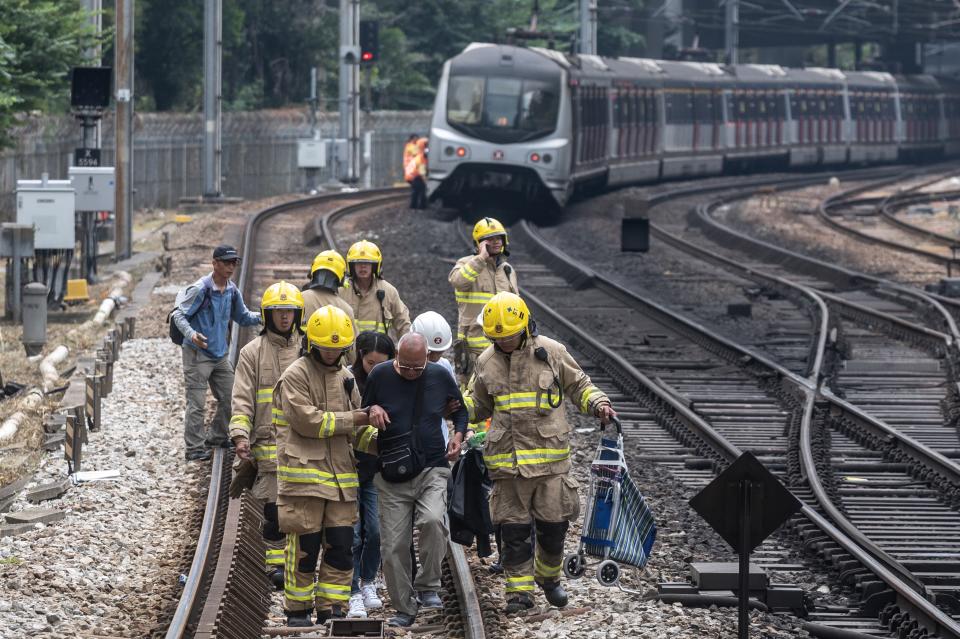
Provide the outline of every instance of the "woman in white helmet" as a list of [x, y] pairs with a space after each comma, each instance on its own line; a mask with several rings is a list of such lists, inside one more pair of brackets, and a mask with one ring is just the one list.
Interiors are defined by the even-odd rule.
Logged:
[[443, 355], [452, 345], [452, 331], [446, 320], [438, 313], [434, 311], [427, 311], [417, 316], [412, 324], [411, 331], [420, 334], [425, 338], [428, 349], [428, 360], [441, 365], [456, 379], [456, 375], [452, 365]]

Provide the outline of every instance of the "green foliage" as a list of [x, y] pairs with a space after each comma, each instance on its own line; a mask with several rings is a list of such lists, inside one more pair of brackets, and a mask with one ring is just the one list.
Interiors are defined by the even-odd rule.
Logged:
[[[224, 110], [237, 110], [303, 104], [309, 92], [309, 68], [319, 68], [321, 107], [336, 110], [339, 34], [338, 0], [223, 0], [223, 82]], [[472, 42], [505, 42], [508, 28], [529, 28], [533, 0], [362, 0], [362, 18], [380, 21], [380, 60], [369, 72], [371, 104], [363, 105], [378, 109], [430, 108], [443, 63]], [[203, 2], [199, 0], [138, 0], [138, 74], [157, 109], [196, 110], [202, 108]], [[602, 55], [640, 54], [642, 42], [639, 19], [644, 0], [600, 0], [599, 48]], [[540, 0], [539, 29], [557, 34], [555, 45], [562, 50], [570, 50], [578, 32], [577, 0]], [[532, 44], [546, 45], [546, 39]]]
[[10, 130], [14, 124], [16, 114], [35, 110], [62, 109], [66, 107], [70, 89], [68, 78], [71, 67], [83, 64], [83, 52], [95, 44], [94, 33], [78, 0], [1, 0], [0, 5], [0, 147], [11, 145]]

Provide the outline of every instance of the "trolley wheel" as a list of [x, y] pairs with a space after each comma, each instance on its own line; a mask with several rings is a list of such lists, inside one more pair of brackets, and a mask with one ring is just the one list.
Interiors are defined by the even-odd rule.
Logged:
[[619, 582], [620, 576], [620, 567], [615, 561], [607, 559], [600, 563], [596, 573], [598, 582], [605, 586], [614, 586]]
[[585, 561], [583, 556], [579, 554], [569, 554], [564, 557], [563, 564], [563, 571], [566, 577], [574, 579], [582, 577], [585, 571]]

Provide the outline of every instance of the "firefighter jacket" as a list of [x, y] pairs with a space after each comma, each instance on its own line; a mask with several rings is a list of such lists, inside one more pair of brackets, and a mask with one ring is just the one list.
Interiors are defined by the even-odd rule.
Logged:
[[567, 473], [571, 466], [569, 441], [572, 428], [566, 418], [562, 401], [566, 397], [585, 414], [594, 414], [600, 406], [610, 404], [608, 397], [594, 385], [562, 344], [544, 336], [528, 337], [525, 344], [508, 355], [490, 346], [478, 357], [475, 377], [464, 399], [472, 422], [492, 417], [483, 452], [484, 461], [493, 480]]
[[356, 501], [359, 482], [353, 449], [372, 453], [376, 452], [377, 429], [372, 426], [354, 426], [353, 411], [360, 409], [361, 398], [350, 370], [340, 366], [326, 366], [309, 356], [303, 356], [294, 362], [282, 375], [274, 388], [273, 419], [276, 434], [278, 494], [293, 497], [311, 497], [335, 501]]
[[486, 303], [497, 293], [505, 291], [519, 294], [516, 274], [512, 266], [507, 263], [503, 257], [498, 256], [496, 261], [483, 259], [478, 255], [461, 257], [450, 272], [448, 279], [455, 290], [455, 297], [458, 307], [457, 340], [466, 340], [466, 346], [477, 354], [490, 345], [490, 341], [484, 336], [482, 326], [476, 321]]
[[411, 322], [408, 309], [401, 299], [395, 287], [387, 281], [374, 276], [373, 284], [367, 292], [361, 293], [349, 278], [339, 292], [341, 298], [348, 303], [352, 310], [355, 327], [358, 332], [371, 331], [387, 334], [395, 341], [410, 330]]
[[268, 330], [250, 342], [240, 351], [232, 394], [232, 410], [229, 438], [244, 437], [250, 440], [251, 452], [256, 462], [258, 472], [276, 472], [276, 442], [272, 422], [272, 400], [274, 387], [283, 371], [299, 357], [300, 342], [299, 334], [293, 332], [288, 338]]
[[330, 305], [335, 306], [345, 311], [353, 321], [355, 318], [352, 307], [336, 293], [322, 287], [314, 287], [302, 291], [304, 303], [304, 309], [302, 317], [302, 325], [305, 326], [313, 312], [324, 306]]

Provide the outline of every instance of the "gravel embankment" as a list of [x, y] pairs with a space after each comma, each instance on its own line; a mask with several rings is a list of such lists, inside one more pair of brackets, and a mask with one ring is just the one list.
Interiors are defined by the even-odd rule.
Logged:
[[[115, 366], [113, 392], [102, 402], [103, 430], [89, 435], [89, 442], [83, 449], [83, 470], [117, 470], [121, 474], [116, 480], [87, 482], [71, 488], [64, 496], [40, 506], [64, 511], [65, 519], [19, 536], [0, 538], [0, 579], [5, 587], [0, 596], [0, 637], [150, 636], [160, 629], [155, 624], [174, 609], [180, 589], [177, 577], [188, 567], [198, 503], [201, 507], [209, 465], [184, 463], [182, 436], [183, 392], [178, 348], [165, 339], [152, 338], [127, 341]], [[43, 457], [34, 484], [63, 480], [65, 472], [62, 450]], [[15, 512], [32, 506], [21, 496], [11, 510]]]

